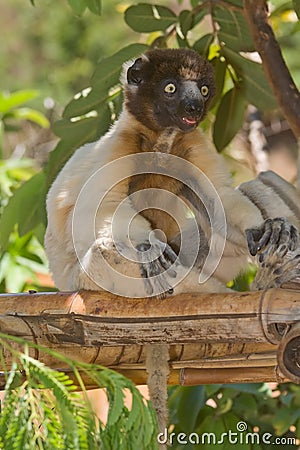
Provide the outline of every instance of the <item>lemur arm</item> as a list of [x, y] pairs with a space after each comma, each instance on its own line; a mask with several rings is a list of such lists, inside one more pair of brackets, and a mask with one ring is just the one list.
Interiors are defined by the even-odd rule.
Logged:
[[300, 227], [300, 193], [295, 187], [273, 172], [269, 171], [260, 173], [257, 179], [242, 184], [239, 189], [260, 210], [265, 221], [262, 225], [246, 230], [248, 245], [250, 253], [257, 256], [258, 268], [257, 274], [252, 286], [253, 290], [266, 289], [272, 287], [277, 287], [300, 276], [300, 249], [298, 236]]

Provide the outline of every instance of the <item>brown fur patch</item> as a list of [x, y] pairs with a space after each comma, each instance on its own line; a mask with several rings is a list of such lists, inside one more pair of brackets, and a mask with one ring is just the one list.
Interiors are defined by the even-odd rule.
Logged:
[[195, 80], [199, 77], [199, 73], [195, 72], [192, 68], [188, 67], [180, 67], [179, 71], [179, 75], [183, 78], [189, 80]]

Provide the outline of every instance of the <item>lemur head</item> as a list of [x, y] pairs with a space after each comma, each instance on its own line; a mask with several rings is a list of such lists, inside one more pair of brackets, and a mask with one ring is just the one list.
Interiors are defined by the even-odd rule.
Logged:
[[215, 93], [214, 75], [212, 65], [195, 51], [187, 49], [156, 49], [148, 51], [135, 61], [127, 70], [127, 82], [125, 86], [125, 104], [128, 110], [136, 119], [149, 128], [155, 131], [161, 130], [167, 127], [175, 127], [184, 132], [193, 131], [205, 116], [209, 102]]

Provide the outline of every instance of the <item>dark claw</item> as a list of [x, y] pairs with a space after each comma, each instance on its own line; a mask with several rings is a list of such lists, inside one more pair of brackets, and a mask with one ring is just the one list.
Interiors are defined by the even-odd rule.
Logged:
[[279, 243], [279, 241], [281, 238], [282, 227], [283, 223], [281, 219], [274, 219], [273, 224], [273, 228], [272, 233], [269, 241], [271, 245], [275, 245]]
[[[147, 287], [147, 293], [152, 296], [156, 290], [158, 298], [165, 298], [166, 293], [171, 294], [174, 292], [168, 280], [168, 276], [176, 279], [177, 273], [172, 267], [177, 258], [176, 254], [170, 246], [159, 241], [155, 242], [156, 243], [145, 242], [135, 246], [138, 251], [138, 259], [140, 262], [140, 268], [142, 277], [145, 278], [145, 282]], [[150, 279], [155, 278], [155, 281]]]
[[292, 251], [295, 251], [298, 246], [299, 242], [299, 234], [297, 229], [295, 226], [291, 225], [291, 229], [290, 234], [291, 238], [290, 245], [289, 249]]
[[246, 235], [248, 246], [249, 251], [252, 256], [255, 256], [257, 253], [257, 245], [255, 237], [255, 232], [258, 230], [252, 229], [247, 229], [246, 231]]
[[283, 258], [287, 253], [289, 249], [289, 246], [286, 244], [282, 244], [278, 249], [278, 256], [282, 257]]
[[266, 245], [269, 241], [272, 234], [272, 221], [271, 219], [267, 219], [264, 223], [264, 225], [262, 231], [262, 236], [259, 241], [257, 245], [257, 251], [259, 251], [266, 246]]

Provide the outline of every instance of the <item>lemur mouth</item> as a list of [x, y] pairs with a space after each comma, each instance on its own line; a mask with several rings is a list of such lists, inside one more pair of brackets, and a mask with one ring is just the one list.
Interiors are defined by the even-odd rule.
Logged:
[[184, 131], [191, 131], [197, 127], [199, 123], [201, 118], [199, 117], [187, 117], [185, 116], [181, 118], [181, 126], [180, 128]]
[[193, 126], [197, 125], [198, 121], [194, 118], [183, 117], [182, 120], [185, 124], [189, 126]]

